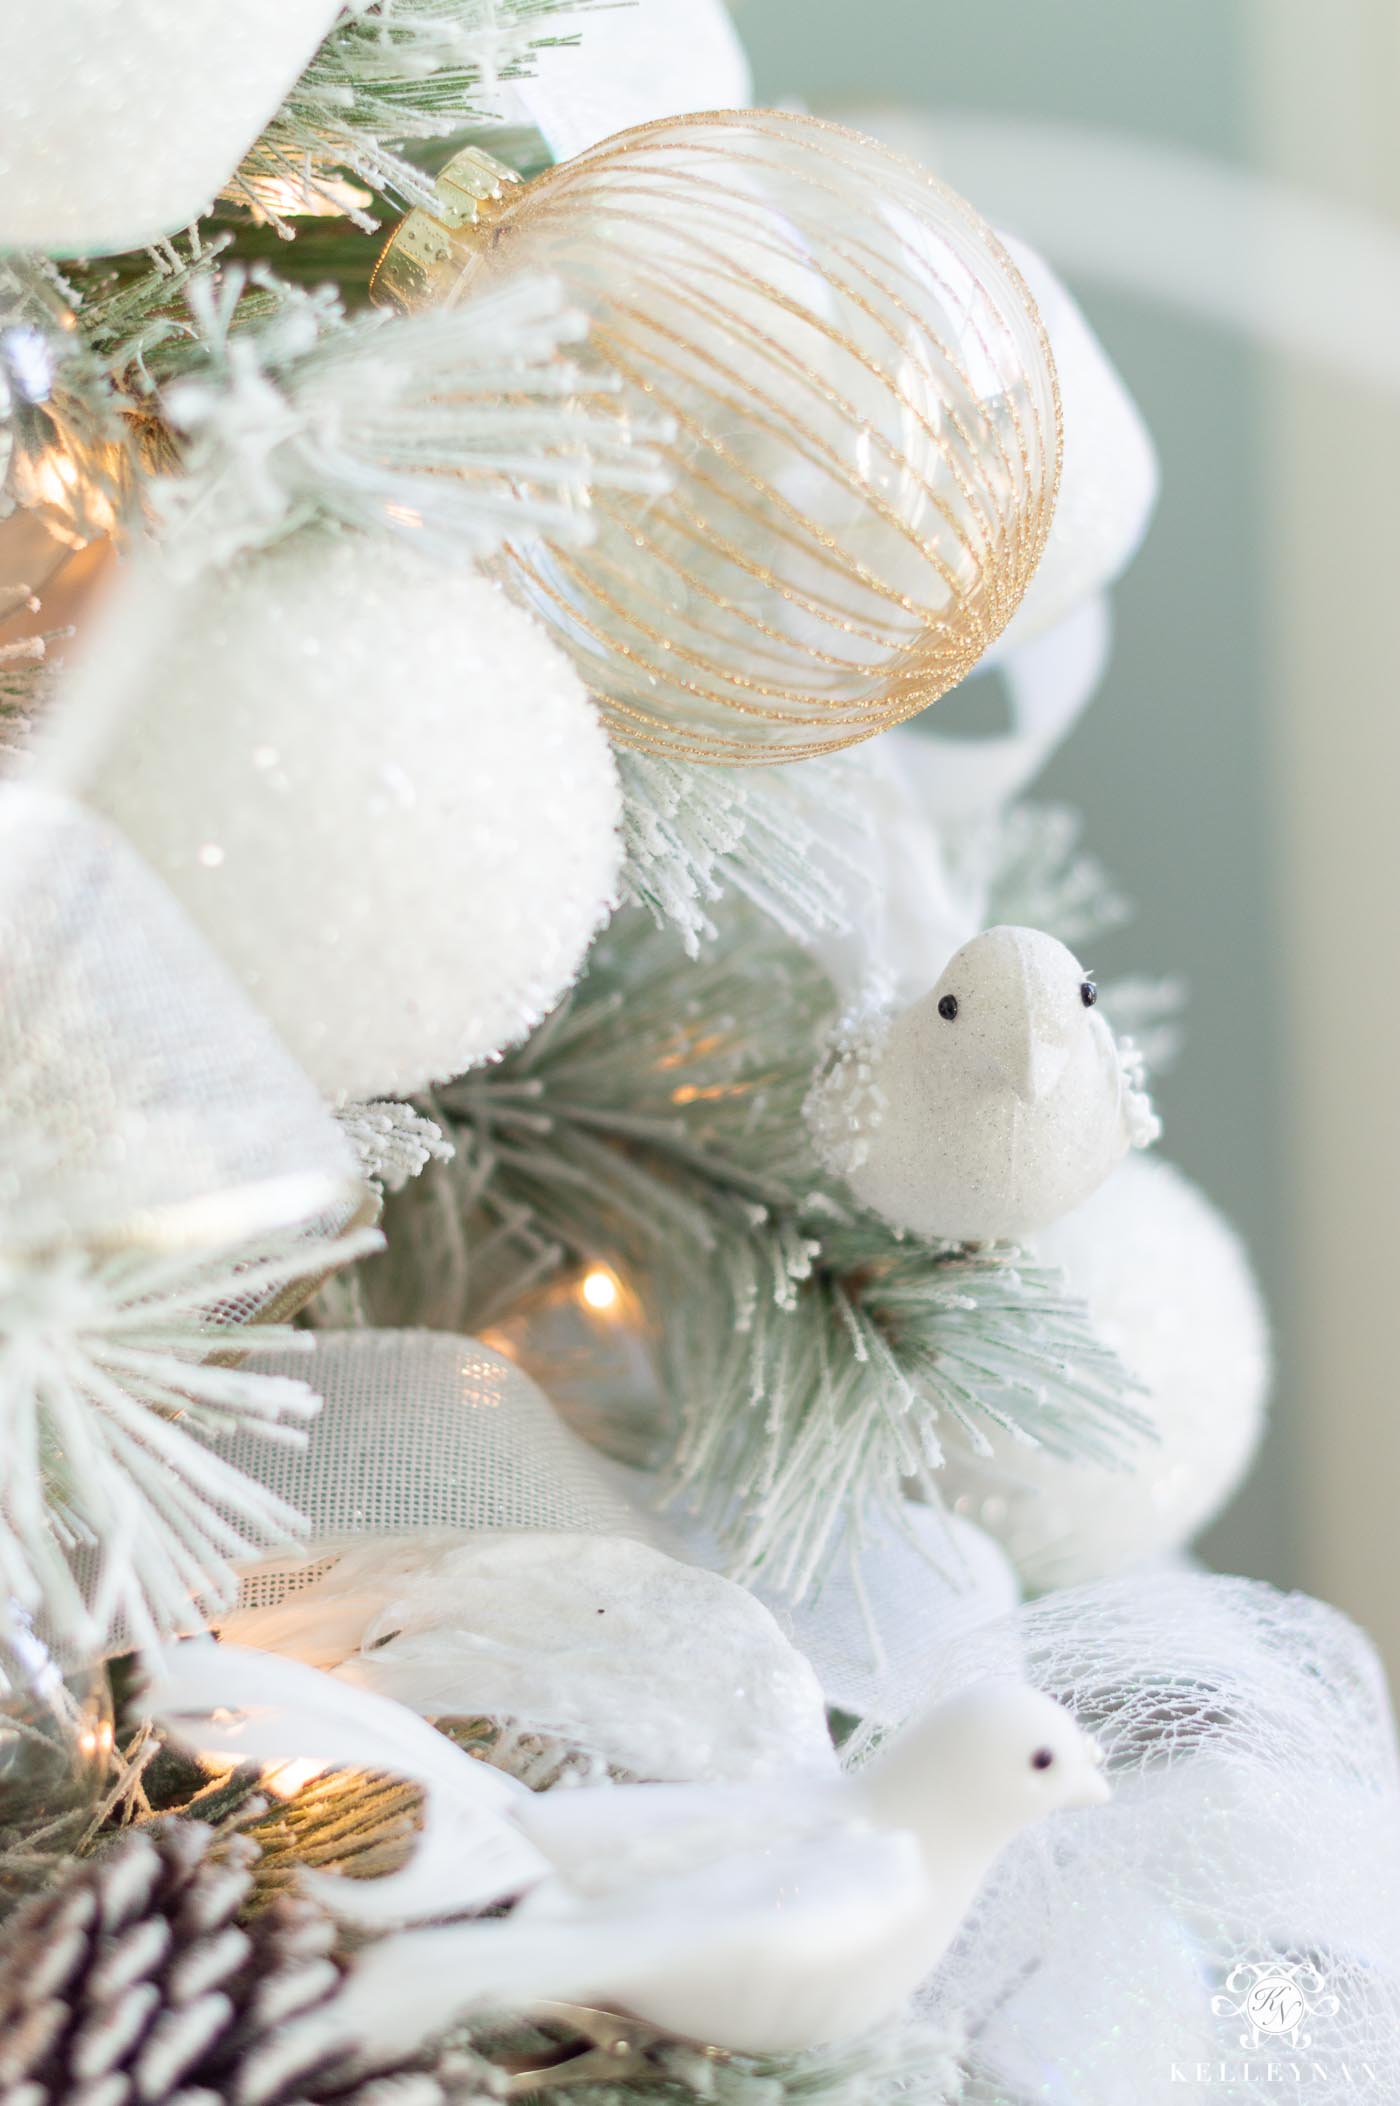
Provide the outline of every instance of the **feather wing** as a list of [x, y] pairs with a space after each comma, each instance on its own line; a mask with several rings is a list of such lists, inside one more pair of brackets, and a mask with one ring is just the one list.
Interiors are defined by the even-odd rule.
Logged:
[[407, 1708], [276, 1654], [194, 1640], [160, 1653], [147, 1699], [147, 1711], [186, 1746], [230, 1760], [265, 1762], [294, 1758], [403, 1777], [426, 1788], [424, 1827], [412, 1860], [399, 1872], [368, 1881], [304, 1871], [302, 1879], [336, 1913], [373, 1926], [464, 1912], [522, 1893], [548, 1875], [550, 1863], [516, 1826], [515, 1815], [533, 1797], [525, 1786], [469, 1757]]
[[[468, 1540], [463, 1531], [443, 1529], [389, 1537], [326, 1536], [316, 1539], [312, 1554], [315, 1559], [334, 1558], [328, 1570], [306, 1583], [294, 1586], [274, 1605], [233, 1609], [218, 1620], [221, 1634], [228, 1643], [267, 1650], [329, 1670], [359, 1651], [369, 1625], [405, 1586], [429, 1572], [443, 1554]], [[242, 1570], [256, 1575], [305, 1573], [306, 1557], [297, 1561], [268, 1559]]]
[[663, 1861], [674, 1873], [702, 1867], [720, 1856], [752, 1854], [841, 1826], [852, 1813], [849, 1789], [839, 1780], [793, 1778], [781, 1784], [761, 1780], [716, 1784], [658, 1782], [538, 1793], [519, 1811], [519, 1825], [566, 1881], [577, 1876], [596, 1890], [647, 1884], [654, 1865]]
[[[923, 1970], [917, 1932], [930, 1898], [913, 1836], [866, 1830], [816, 1835], [764, 1854], [724, 1857], [685, 1877], [656, 1876], [650, 1889], [593, 1902], [551, 1884], [507, 1919], [407, 1931], [360, 1955], [336, 2008], [353, 2036], [375, 2050], [405, 2051], [464, 2017], [487, 2010], [523, 2013], [549, 2002], [609, 2003], [678, 2036], [754, 2052], [779, 2051], [852, 2034], [898, 2007]], [[891, 1950], [913, 1953], [906, 1981], [889, 1964]]]

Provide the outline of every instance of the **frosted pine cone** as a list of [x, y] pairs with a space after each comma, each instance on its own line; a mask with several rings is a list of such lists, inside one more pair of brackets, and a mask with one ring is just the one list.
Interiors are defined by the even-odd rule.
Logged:
[[306, 1902], [287, 1896], [246, 1926], [235, 1920], [251, 1886], [256, 1847], [236, 1837], [214, 1852], [214, 1831], [194, 1821], [169, 1820], [136, 1832], [102, 1856], [75, 1869], [55, 1892], [35, 1897], [11, 1919], [0, 1942], [0, 2106], [430, 2106], [500, 2095], [502, 2081], [476, 2056], [442, 2053], [370, 2073], [335, 2024], [343, 1968], [334, 1954], [335, 1928], [329, 1917]]

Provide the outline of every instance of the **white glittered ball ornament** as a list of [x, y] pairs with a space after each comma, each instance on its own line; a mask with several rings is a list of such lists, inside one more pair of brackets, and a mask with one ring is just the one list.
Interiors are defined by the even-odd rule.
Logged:
[[194, 0], [57, 0], [52, 6], [17, 10], [0, 69], [0, 248], [35, 248], [61, 256], [106, 253], [143, 245], [182, 228], [207, 210], [240, 159], [265, 127], [341, 12], [340, 0], [242, 0], [230, 7], [192, 4]]
[[93, 636], [70, 690], [65, 763], [79, 793], [118, 824], [174, 892], [320, 1086], [331, 1096], [404, 1095], [489, 1058], [530, 1030], [567, 989], [614, 897], [620, 861], [620, 797], [610, 746], [575, 672], [534, 623], [480, 577], [443, 568], [395, 540], [304, 534], [218, 574], [180, 585], [154, 567], [134, 572]]
[[1218, 1513], [1244, 1476], [1262, 1430], [1270, 1369], [1267, 1321], [1254, 1276], [1237, 1235], [1198, 1189], [1170, 1164], [1154, 1158], [1133, 1158], [1102, 1190], [1034, 1241], [1036, 1262], [1063, 1269], [1070, 1291], [1087, 1301], [1096, 1329], [1145, 1387], [1134, 1403], [1152, 1421], [1157, 1441], [1133, 1448], [1126, 1471], [1073, 1462], [995, 1434], [989, 1458], [964, 1453], [951, 1435], [942, 1479], [949, 1502], [1002, 1542], [1027, 1584], [1043, 1590], [1112, 1576], [1137, 1562], [1182, 1548]]
[[1097, 990], [1071, 952], [1054, 938], [1032, 929], [1000, 926], [975, 937], [958, 950], [931, 991], [891, 1019], [878, 1018], [851, 1036], [813, 1089], [807, 1110], [820, 1153], [862, 1202], [894, 1225], [926, 1236], [965, 1242], [1021, 1239], [1065, 1214], [1098, 1187], [1130, 1147], [1150, 1143], [1158, 1131], [1134, 1059], [1125, 1057], [1097, 1008]]

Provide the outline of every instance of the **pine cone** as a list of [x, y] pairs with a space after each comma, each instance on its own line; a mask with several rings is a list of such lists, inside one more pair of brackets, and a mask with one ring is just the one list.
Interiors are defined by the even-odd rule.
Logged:
[[0, 2106], [427, 2106], [500, 2096], [502, 2080], [474, 2055], [431, 2052], [411, 2064], [367, 2071], [336, 2024], [336, 2009], [344, 1968], [335, 1953], [336, 1928], [328, 1915], [301, 1899], [286, 1895], [249, 1924], [236, 1920], [252, 1885], [257, 1848], [244, 1837], [222, 1838], [202, 1823], [172, 1819], [136, 1831], [99, 1857], [76, 1867], [56, 1891], [34, 1897], [9, 1922], [0, 1941]]

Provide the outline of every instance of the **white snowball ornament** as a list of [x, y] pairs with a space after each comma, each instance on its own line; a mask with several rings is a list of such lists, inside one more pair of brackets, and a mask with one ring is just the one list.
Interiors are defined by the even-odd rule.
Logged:
[[187, 225], [204, 211], [278, 107], [340, 14], [340, 0], [239, 0], [232, 6], [194, 4], [194, 0], [53, 0], [53, 5], [16, 12], [0, 73], [0, 248], [32, 248], [59, 255], [101, 254], [144, 245]]
[[1027, 1584], [1042, 1590], [1111, 1577], [1135, 1563], [1182, 1548], [1219, 1512], [1244, 1476], [1262, 1430], [1270, 1369], [1267, 1319], [1252, 1271], [1238, 1237], [1201, 1192], [1168, 1162], [1144, 1157], [1128, 1162], [1102, 1190], [1034, 1241], [1036, 1261], [1063, 1269], [1071, 1292], [1087, 1301], [1098, 1332], [1146, 1387], [1135, 1403], [1152, 1421], [1158, 1439], [1133, 1450], [1129, 1473], [1072, 1461], [995, 1436], [987, 1458], [963, 1453], [951, 1435], [942, 1478], [949, 1501], [1002, 1543]]
[[117, 823], [168, 884], [323, 1090], [344, 1099], [407, 1094], [488, 1058], [529, 1031], [565, 991], [614, 898], [620, 859], [620, 796], [610, 746], [575, 672], [534, 624], [483, 579], [442, 568], [397, 541], [309, 534], [187, 585], [153, 568], [135, 571], [94, 636], [70, 692], [65, 764], [81, 795]]
[[1158, 1131], [1131, 1055], [1126, 1059], [1096, 1007], [1097, 990], [1071, 952], [1055, 939], [1035, 930], [998, 926], [963, 944], [928, 995], [848, 1044], [812, 1092], [809, 1111], [817, 1146], [862, 1202], [897, 1226], [929, 1237], [967, 1242], [1021, 1239], [1057, 1219], [1098, 1187], [1130, 1146], [1150, 1143]]

